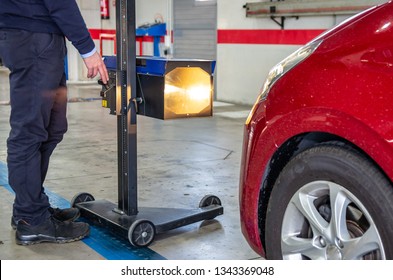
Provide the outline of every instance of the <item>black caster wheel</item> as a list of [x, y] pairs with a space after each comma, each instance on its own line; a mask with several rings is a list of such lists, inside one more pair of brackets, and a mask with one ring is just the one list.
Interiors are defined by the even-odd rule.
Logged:
[[202, 208], [213, 205], [217, 205], [221, 206], [222, 205], [220, 200], [217, 196], [211, 195], [205, 195], [200, 202], [199, 207], [200, 208]]
[[75, 195], [71, 201], [71, 207], [75, 207], [77, 203], [92, 201], [96, 200], [95, 199], [91, 194], [87, 193], [77, 193], [79, 194]]
[[128, 238], [132, 246], [137, 247], [146, 247], [150, 245], [153, 241], [154, 240], [156, 231], [153, 223], [147, 220], [138, 220], [134, 221], [129, 229], [128, 234]]

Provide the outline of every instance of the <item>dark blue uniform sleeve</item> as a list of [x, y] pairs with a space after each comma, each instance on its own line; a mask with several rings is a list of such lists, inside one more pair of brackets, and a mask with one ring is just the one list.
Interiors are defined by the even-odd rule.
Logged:
[[66, 37], [75, 47], [81, 55], [91, 52], [95, 47], [95, 45], [87, 28], [78, 6], [75, 0], [43, 0], [43, 1], [49, 12], [51, 18], [58, 26]]

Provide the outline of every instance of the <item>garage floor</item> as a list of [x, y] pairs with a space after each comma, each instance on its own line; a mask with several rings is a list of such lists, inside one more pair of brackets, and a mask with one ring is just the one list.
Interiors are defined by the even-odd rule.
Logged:
[[[140, 207], [198, 208], [200, 200], [207, 194], [217, 195], [221, 200], [224, 207], [224, 214], [212, 220], [196, 223], [158, 235], [150, 248], [136, 249], [131, 247], [127, 239], [116, 235], [103, 228], [91, 225], [91, 235], [82, 241], [66, 244], [41, 244], [29, 246], [19, 246], [15, 244], [14, 237], [15, 233], [11, 228], [10, 223], [13, 194], [7, 180], [6, 151], [6, 141], [9, 131], [8, 119], [10, 110], [9, 104], [8, 71], [0, 66], [0, 223], [0, 260], [27, 259], [92, 259], [134, 259], [207, 260], [211, 259], [230, 260], [245, 260], [258, 258], [245, 241], [240, 231], [238, 201], [238, 187], [243, 125], [251, 107], [218, 102], [214, 102], [214, 116], [210, 118], [202, 118], [171, 120], [165, 121], [138, 116], [138, 202]], [[98, 199], [105, 199], [117, 203], [117, 160], [116, 117], [109, 114], [109, 110], [102, 108], [99, 96], [100, 87], [94, 83], [69, 84], [69, 104], [68, 108], [69, 130], [64, 139], [53, 155], [45, 186], [54, 207], [68, 207], [72, 197], [81, 192], [88, 192]]]

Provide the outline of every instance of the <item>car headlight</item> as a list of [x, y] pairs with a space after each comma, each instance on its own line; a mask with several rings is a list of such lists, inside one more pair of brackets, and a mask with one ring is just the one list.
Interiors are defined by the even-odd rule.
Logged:
[[255, 110], [258, 103], [266, 99], [268, 94], [274, 83], [278, 80], [286, 73], [298, 64], [304, 60], [312, 54], [322, 42], [322, 39], [317, 39], [313, 41], [302, 47], [293, 53], [275, 66], [271, 69], [268, 75], [260, 93], [257, 100], [249, 114], [246, 123], [247, 126], [250, 122], [253, 114]]
[[312, 54], [317, 48], [321, 44], [322, 40], [315, 40], [302, 47], [296, 51], [272, 68], [269, 73], [262, 89], [259, 97], [259, 101], [265, 100], [271, 88], [277, 80], [278, 80], [286, 73], [298, 64], [304, 60]]

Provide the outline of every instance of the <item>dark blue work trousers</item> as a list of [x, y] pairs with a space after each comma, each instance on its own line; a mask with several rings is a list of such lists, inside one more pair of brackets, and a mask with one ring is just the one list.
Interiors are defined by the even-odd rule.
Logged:
[[10, 102], [11, 106], [10, 123], [11, 128], [7, 144], [7, 160], [9, 176], [9, 183], [15, 193], [15, 198], [13, 208], [13, 215], [16, 220], [22, 219], [33, 225], [39, 224], [49, 217], [49, 199], [45, 192], [43, 185], [47, 172], [51, 154], [67, 130], [66, 108], [67, 104], [67, 94], [64, 70], [64, 60], [66, 53], [65, 40], [63, 36], [47, 33], [34, 33], [22, 30], [0, 29], [0, 55], [4, 65], [10, 69]]

